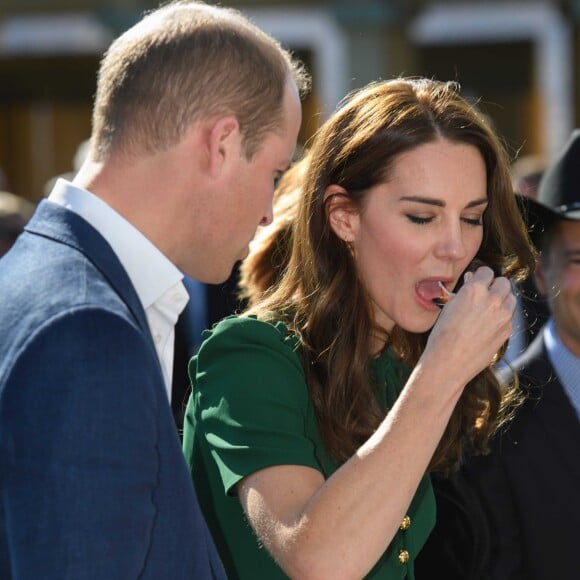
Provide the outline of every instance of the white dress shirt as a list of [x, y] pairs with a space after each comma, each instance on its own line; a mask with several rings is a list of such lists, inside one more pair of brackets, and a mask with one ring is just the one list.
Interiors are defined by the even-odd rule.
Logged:
[[175, 332], [174, 328], [178, 318], [189, 300], [188, 294], [183, 284], [183, 275], [145, 236], [101, 199], [87, 191], [63, 179], [58, 179], [48, 198], [49, 202], [56, 203], [78, 214], [96, 229], [110, 245], [120, 261], [134, 287], [144, 309], [164, 377], [169, 400], [171, 400]]
[[553, 319], [551, 317], [546, 324], [543, 336], [549, 359], [557, 374], [564, 389], [576, 411], [580, 420], [580, 357], [575, 356], [561, 341], [557, 335]]

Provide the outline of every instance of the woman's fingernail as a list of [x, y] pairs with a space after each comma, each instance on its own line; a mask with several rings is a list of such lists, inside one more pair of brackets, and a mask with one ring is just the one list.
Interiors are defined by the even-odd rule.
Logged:
[[473, 273], [471, 272], [466, 272], [464, 276], [464, 282], [466, 283], [470, 281], [473, 277]]

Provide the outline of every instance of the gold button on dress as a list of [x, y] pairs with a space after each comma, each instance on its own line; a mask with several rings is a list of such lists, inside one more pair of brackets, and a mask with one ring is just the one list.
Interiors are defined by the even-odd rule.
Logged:
[[406, 515], [401, 522], [399, 529], [402, 531], [406, 531], [409, 528], [411, 524], [411, 518], [407, 515]]

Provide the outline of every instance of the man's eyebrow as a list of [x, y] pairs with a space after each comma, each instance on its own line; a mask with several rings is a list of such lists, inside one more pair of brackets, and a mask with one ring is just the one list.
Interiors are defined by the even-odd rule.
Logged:
[[[442, 200], [428, 197], [414, 196], [404, 196], [400, 198], [399, 197], [399, 201], [408, 201], [427, 204], [439, 207], [445, 207], [446, 203]], [[487, 198], [482, 198], [469, 202], [466, 206], [466, 208], [470, 208], [489, 203]]]

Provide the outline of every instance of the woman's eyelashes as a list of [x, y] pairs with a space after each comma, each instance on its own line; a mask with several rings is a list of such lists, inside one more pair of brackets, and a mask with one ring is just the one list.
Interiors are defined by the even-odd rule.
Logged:
[[405, 214], [406, 216], [412, 223], [421, 225], [430, 223], [435, 218], [431, 217], [425, 217], [419, 216], [412, 214]]
[[476, 217], [463, 217], [462, 220], [466, 223], [473, 226], [482, 226], [483, 222], [482, 215], [480, 215]]
[[[436, 218], [433, 216], [421, 216], [413, 214], [405, 214], [406, 218], [414, 224], [423, 225], [431, 223]], [[461, 220], [465, 223], [471, 226], [483, 226], [482, 215], [472, 217], [462, 217]]]

